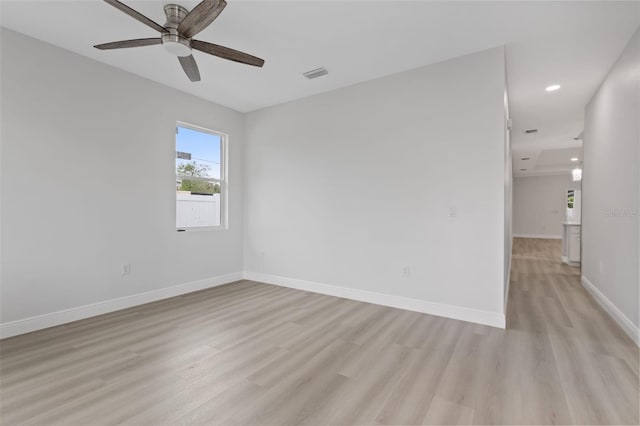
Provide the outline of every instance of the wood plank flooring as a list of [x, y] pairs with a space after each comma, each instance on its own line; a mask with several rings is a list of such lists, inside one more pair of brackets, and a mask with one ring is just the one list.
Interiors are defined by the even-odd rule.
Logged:
[[560, 241], [515, 239], [506, 331], [459, 321], [257, 283], [244, 281], [0, 341], [0, 418], [2, 425], [203, 424], [243, 425], [520, 424], [639, 424], [639, 349], [597, 305], [579, 283], [579, 270], [560, 264]]

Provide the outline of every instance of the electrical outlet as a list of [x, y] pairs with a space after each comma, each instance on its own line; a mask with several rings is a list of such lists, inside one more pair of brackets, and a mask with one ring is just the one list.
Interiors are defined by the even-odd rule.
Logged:
[[400, 273], [401, 277], [406, 278], [408, 278], [410, 275], [410, 266], [408, 265], [403, 265], [401, 268]]
[[448, 217], [453, 218], [457, 217], [457, 211], [456, 207], [450, 207], [448, 210]]
[[131, 264], [122, 264], [121, 267], [121, 273], [123, 276], [128, 275], [130, 275], [131, 271]]

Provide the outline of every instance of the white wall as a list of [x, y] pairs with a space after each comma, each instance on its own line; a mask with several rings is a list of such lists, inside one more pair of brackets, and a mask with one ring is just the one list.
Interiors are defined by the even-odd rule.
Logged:
[[571, 188], [576, 189], [582, 188], [580, 182], [573, 182], [570, 174], [561, 175], [518, 177], [514, 178], [513, 201], [513, 227], [514, 237], [562, 238], [562, 222], [566, 221], [566, 191]]
[[639, 173], [640, 113], [640, 28], [635, 34], [586, 108], [584, 141], [583, 209], [582, 213], [583, 235], [582, 271], [585, 278], [610, 304], [609, 309], [619, 321], [627, 321], [627, 330], [635, 325], [636, 337], [639, 324], [639, 263], [639, 219], [640, 177]]
[[[505, 176], [504, 48], [497, 48], [247, 114], [246, 120], [245, 181], [245, 269], [263, 278], [283, 277], [460, 307], [503, 315], [504, 288]], [[400, 275], [402, 265], [410, 265], [410, 277], [403, 279]], [[457, 209], [457, 218], [447, 217], [450, 207]]]
[[[6, 322], [213, 277], [240, 272], [242, 268], [242, 209], [243, 147], [241, 114], [2, 28], [1, 71], [1, 159], [2, 223], [1, 322]], [[175, 126], [178, 120], [229, 134], [229, 229], [225, 231], [178, 233], [175, 226]], [[121, 277], [121, 263], [131, 263], [131, 276]]]

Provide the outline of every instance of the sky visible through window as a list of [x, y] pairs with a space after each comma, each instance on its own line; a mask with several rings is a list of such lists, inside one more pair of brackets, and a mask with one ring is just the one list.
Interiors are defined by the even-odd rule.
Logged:
[[216, 179], [220, 179], [221, 136], [216, 135], [183, 127], [177, 126], [178, 132], [176, 138], [176, 151], [191, 154], [191, 160], [181, 159], [176, 158], [176, 167], [183, 163], [195, 162], [200, 166], [208, 166], [207, 177], [211, 177]]

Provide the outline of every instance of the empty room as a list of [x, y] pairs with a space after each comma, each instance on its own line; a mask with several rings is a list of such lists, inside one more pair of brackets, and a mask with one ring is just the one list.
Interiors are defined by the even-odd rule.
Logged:
[[548, 425], [640, 425], [640, 1], [541, 1], [0, 0], [0, 425], [119, 425]]

